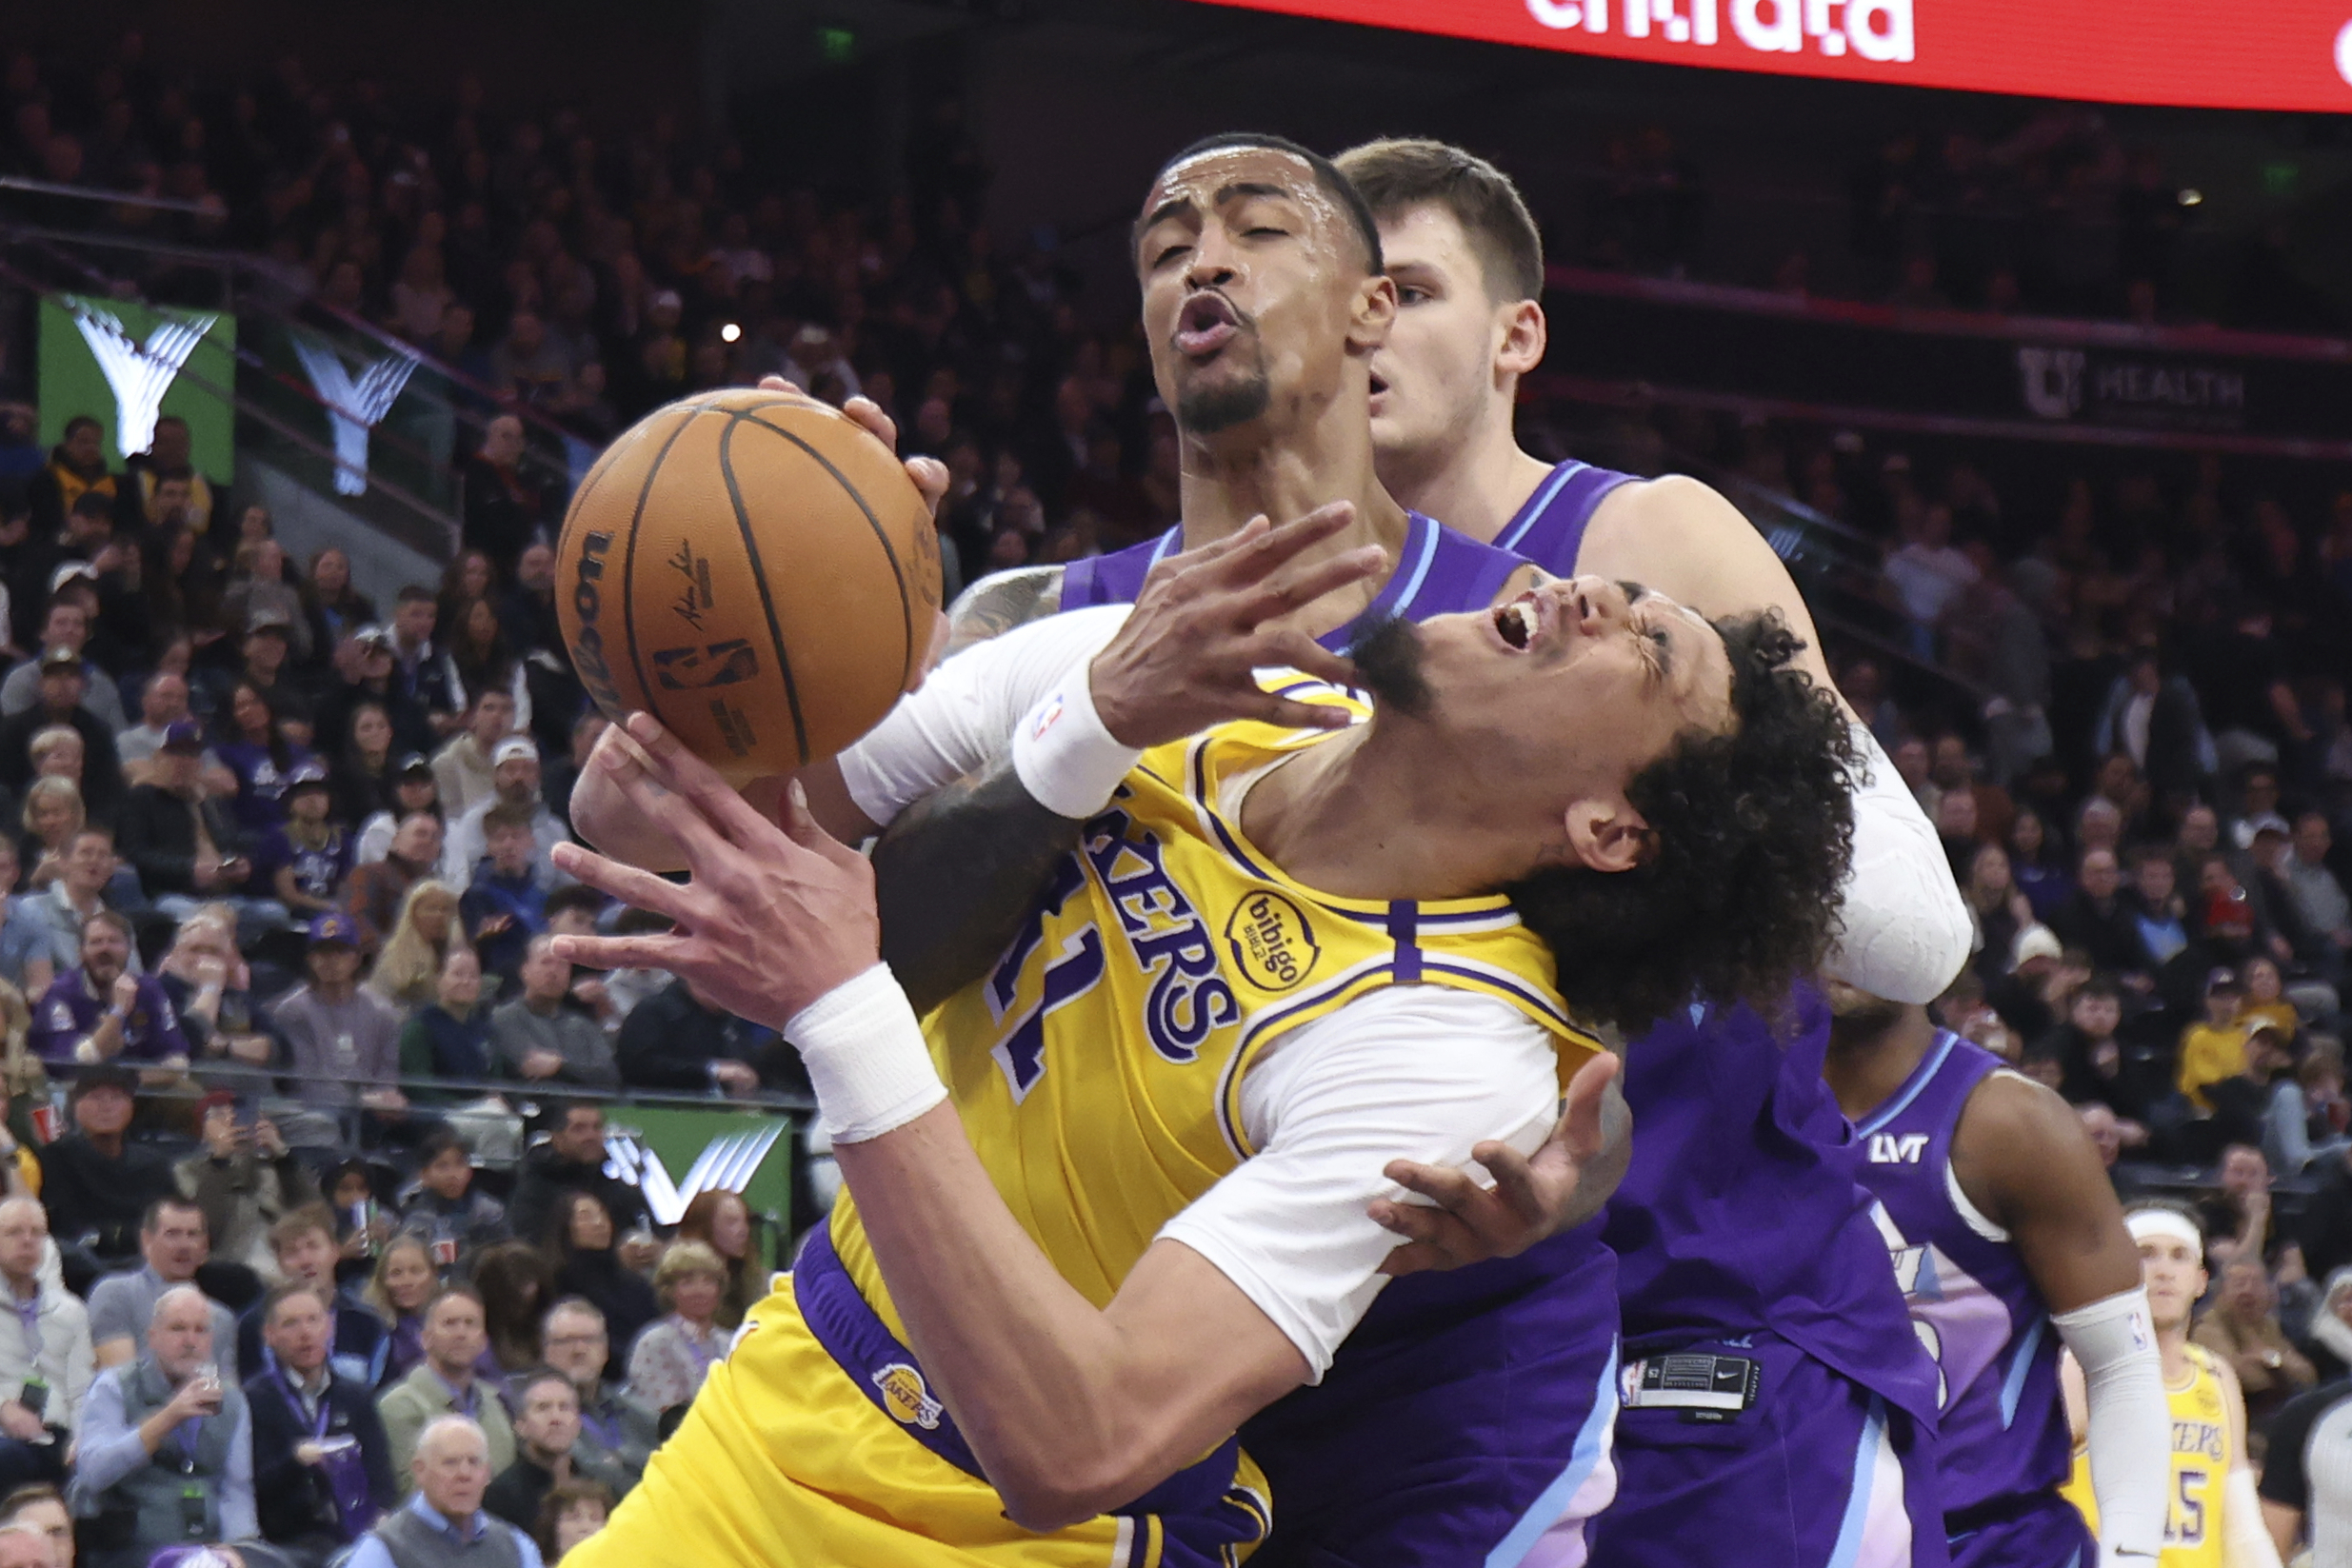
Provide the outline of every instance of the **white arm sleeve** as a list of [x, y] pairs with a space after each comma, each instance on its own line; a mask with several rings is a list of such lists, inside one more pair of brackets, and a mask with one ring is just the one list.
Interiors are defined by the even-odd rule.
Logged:
[[2282, 1559], [2265, 1523], [2253, 1470], [2241, 1466], [2232, 1470], [2224, 1485], [2223, 1553], [2224, 1568], [2282, 1568]]
[[2153, 1560], [2163, 1549], [2170, 1474], [2171, 1418], [2144, 1288], [2136, 1288], [2053, 1317], [2052, 1321], [2083, 1370], [2088, 1408], [2086, 1436], [2091, 1479], [2100, 1518], [2101, 1565], [2132, 1564], [2138, 1559]]
[[1319, 1382], [1337, 1349], [1385, 1283], [1376, 1269], [1399, 1240], [1365, 1213], [1372, 1199], [1406, 1196], [1381, 1172], [1398, 1158], [1451, 1166], [1465, 1165], [1475, 1143], [1498, 1138], [1529, 1154], [1542, 1143], [1556, 1119], [1559, 1090], [1549, 1034], [1514, 1008], [1491, 997], [1430, 986], [1394, 986], [1372, 993], [1281, 1040], [1245, 1077], [1241, 1095], [1244, 1130], [1259, 1152], [1162, 1228], [1160, 1237], [1180, 1241], [1212, 1262], [1296, 1344]]
[[1975, 933], [1944, 850], [1933, 826], [1865, 725], [1851, 726], [1858, 756], [1853, 781], [1854, 833], [1852, 868], [1841, 901], [1842, 932], [1824, 966], [1829, 975], [1882, 999], [1921, 1005], [1940, 996], [1969, 957]]
[[1018, 723], [1065, 672], [1090, 659], [1111, 640], [1131, 611], [1131, 605], [1100, 605], [1068, 611], [1018, 626], [998, 637], [973, 645], [932, 670], [919, 688], [902, 700], [875, 729], [839, 756], [839, 766], [850, 799], [870, 822], [886, 827], [905, 807], [1004, 754]]

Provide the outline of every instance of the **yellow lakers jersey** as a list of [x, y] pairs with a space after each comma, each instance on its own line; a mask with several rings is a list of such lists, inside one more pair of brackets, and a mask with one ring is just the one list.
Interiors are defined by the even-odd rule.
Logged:
[[[933, 1053], [973, 1145], [1013, 1214], [1066, 1280], [1097, 1306], [1106, 1306], [1163, 1225], [1254, 1152], [1242, 1125], [1240, 1083], [1253, 1060], [1278, 1038], [1378, 987], [1417, 982], [1474, 990], [1504, 1000], [1554, 1033], [1563, 1082], [1601, 1046], [1572, 1021], [1555, 987], [1552, 955], [1500, 896], [1425, 903], [1382, 903], [1328, 897], [1288, 879], [1238, 826], [1238, 795], [1266, 768], [1329, 734], [1240, 722], [1146, 752], [1105, 812], [1093, 819], [1027, 927], [989, 974], [940, 1005], [925, 1023]], [[832, 1238], [862, 1295], [904, 1337], [850, 1201], [835, 1206]], [[1304, 698], [1365, 709], [1332, 688], [1314, 686]]]
[[[2222, 1512], [2227, 1476], [2238, 1462], [2226, 1393], [2208, 1352], [2192, 1343], [2185, 1348], [2192, 1373], [2184, 1386], [2167, 1389], [2172, 1429], [2172, 1472], [2165, 1534], [2159, 1568], [2222, 1568]], [[2095, 1536], [2098, 1529], [2098, 1513], [2090, 1485], [2087, 1446], [2078, 1440], [2071, 1476], [2061, 1492], [2080, 1509]]]

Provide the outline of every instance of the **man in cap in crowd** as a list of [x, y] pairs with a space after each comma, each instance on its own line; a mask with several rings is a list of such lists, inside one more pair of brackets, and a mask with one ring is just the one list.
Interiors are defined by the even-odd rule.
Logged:
[[69, 726], [81, 736], [85, 754], [79, 780], [86, 807], [92, 818], [110, 817], [121, 795], [119, 758], [112, 738], [117, 725], [88, 704], [98, 689], [112, 694], [112, 683], [100, 674], [93, 680], [89, 667], [76, 649], [63, 643], [47, 645], [37, 663], [34, 703], [0, 724], [0, 783], [21, 792], [34, 775], [30, 743], [42, 730], [54, 726]]
[[[38, 646], [67, 646], [81, 660], [91, 635], [96, 598], [87, 565], [67, 562], [51, 576], [51, 600], [43, 618]], [[0, 685], [0, 714], [12, 716], [36, 705], [40, 680], [37, 665], [29, 661], [13, 669]], [[87, 702], [112, 731], [127, 725], [118, 694], [98, 665], [83, 661], [88, 688]]]
[[336, 911], [318, 915], [309, 922], [306, 982], [273, 1005], [270, 1015], [289, 1044], [289, 1062], [303, 1101], [325, 1117], [302, 1117], [288, 1125], [288, 1141], [300, 1145], [333, 1147], [342, 1142], [333, 1114], [355, 1105], [363, 1108], [370, 1124], [404, 1121], [409, 1102], [398, 1088], [400, 1015], [388, 1002], [359, 985], [358, 928], [349, 916]]
[[545, 885], [559, 885], [570, 880], [558, 872], [551, 858], [555, 845], [571, 841], [571, 834], [541, 798], [541, 764], [536, 746], [527, 736], [513, 735], [499, 742], [492, 751], [494, 795], [449, 823], [441, 865], [441, 880], [459, 887], [468, 886], [490, 848], [486, 824], [490, 810], [501, 804], [528, 812], [533, 842], [532, 875]]
[[514, 731], [515, 708], [511, 693], [503, 688], [487, 688], [477, 694], [467, 711], [465, 729], [435, 753], [432, 765], [444, 813], [454, 821], [496, 793], [494, 751]]
[[112, 1063], [81, 1069], [69, 1091], [70, 1132], [37, 1150], [42, 1173], [41, 1198], [60, 1250], [68, 1288], [86, 1295], [99, 1272], [131, 1264], [140, 1257], [139, 1231], [143, 1215], [153, 1201], [179, 1194], [170, 1161], [150, 1146], [127, 1143], [125, 1136], [133, 1115], [136, 1074]]
[[[252, 865], [242, 852], [241, 834], [225, 803], [210, 797], [200, 786], [199, 775], [205, 747], [200, 728], [191, 719], [178, 719], [166, 725], [161, 745], [154, 751], [149, 781], [130, 788], [118, 818], [117, 852], [131, 864], [158, 912], [177, 922], [207, 903], [225, 900], [240, 906], [240, 924], [246, 923], [244, 895]], [[286, 913], [277, 908], [273, 923], [282, 923]]]
[[244, 664], [241, 678], [264, 695], [274, 692], [295, 649], [296, 630], [288, 612], [274, 605], [255, 605], [248, 614], [242, 649]]

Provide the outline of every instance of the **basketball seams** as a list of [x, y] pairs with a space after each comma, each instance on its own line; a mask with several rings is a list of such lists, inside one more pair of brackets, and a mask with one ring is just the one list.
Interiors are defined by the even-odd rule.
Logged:
[[[915, 661], [922, 655], [916, 644], [913, 615], [907, 576], [886, 529], [858, 487], [815, 446], [796, 433], [739, 410], [730, 410], [731, 419], [755, 425], [784, 438], [821, 466], [859, 508], [889, 564], [901, 600], [906, 653], [900, 683], [902, 687], [913, 676]], [[747, 547], [751, 544], [747, 533]]]
[[765, 568], [730, 453], [732, 436], [747, 417], [728, 409], [728, 418], [717, 443], [719, 464], [746, 553], [747, 565], [756, 586], [791, 715], [800, 764], [809, 762], [807, 729], [790, 661]]
[[635, 678], [640, 702], [648, 709], [654, 705], [653, 686], [647, 677], [641, 653], [633, 604], [635, 561], [645, 515], [657, 477], [669, 452], [694, 422], [695, 413], [688, 413], [669, 431], [648, 466], [631, 517], [621, 573], [622, 626], [627, 640], [631, 671]]

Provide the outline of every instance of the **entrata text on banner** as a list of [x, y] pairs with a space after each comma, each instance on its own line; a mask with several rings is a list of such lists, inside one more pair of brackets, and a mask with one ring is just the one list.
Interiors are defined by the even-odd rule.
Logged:
[[2352, 110], [2352, 0], [2263, 0], [2246, 5], [2151, 6], [2144, 0], [1209, 0], [1217, 4], [1528, 47], [1665, 63], [2059, 98], [2206, 107], [2341, 112]]

